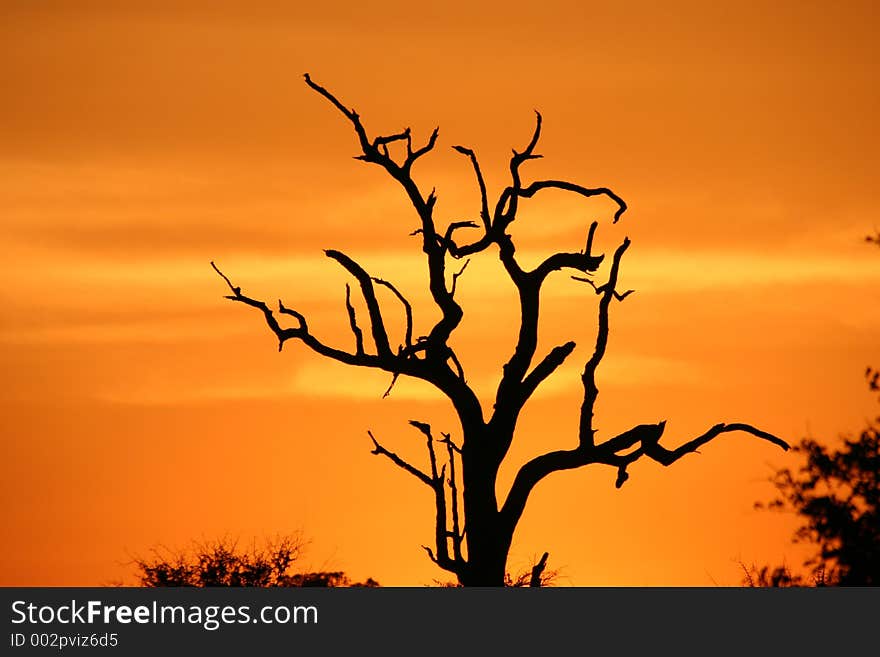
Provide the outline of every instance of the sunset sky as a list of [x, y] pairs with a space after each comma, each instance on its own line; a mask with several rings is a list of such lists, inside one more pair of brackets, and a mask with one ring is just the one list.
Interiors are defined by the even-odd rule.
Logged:
[[[310, 541], [302, 568], [342, 570], [389, 585], [420, 585], [447, 578], [418, 547], [432, 540], [434, 503], [424, 487], [370, 451], [368, 428], [389, 447], [419, 462], [424, 444], [405, 422], [417, 418], [456, 436], [459, 429], [447, 402], [427, 385], [404, 380], [383, 400], [390, 377], [325, 361], [291, 340], [282, 354], [258, 313], [222, 298], [229, 291], [208, 264], [213, 260], [250, 296], [297, 308], [324, 342], [352, 349], [344, 303], [345, 274], [321, 249], [337, 248], [402, 289], [415, 303], [417, 332], [425, 333], [438, 316], [425, 291], [426, 267], [416, 237], [417, 218], [399, 188], [379, 168], [351, 159], [359, 150], [350, 123], [303, 82], [304, 71], [358, 111], [372, 136], [411, 127], [418, 142], [440, 125], [438, 147], [415, 166], [414, 177], [425, 192], [437, 187], [439, 222], [476, 218], [480, 203], [469, 162], [449, 147], [458, 143], [475, 149], [494, 198], [508, 182], [510, 149], [527, 145], [537, 108], [545, 119], [539, 159], [522, 167], [525, 180], [550, 177], [614, 189], [631, 208], [612, 226], [613, 204], [552, 193], [527, 201], [511, 230], [526, 265], [558, 250], [579, 250], [591, 220], [600, 220], [596, 249], [607, 253], [629, 235], [620, 284], [637, 292], [612, 308], [610, 345], [599, 375], [598, 436], [605, 439], [636, 424], [668, 420], [664, 444], [673, 447], [721, 421], [749, 422], [790, 441], [857, 431], [878, 408], [863, 384], [866, 365], [880, 365], [880, 253], [863, 239], [880, 226], [877, 207], [880, 100], [877, 3], [655, 3], [526, 2], [356, 3], [5, 0], [0, 7], [0, 355], [0, 465], [4, 534], [0, 555], [0, 585], [95, 585], [134, 580], [130, 560], [157, 545], [185, 547], [195, 540], [237, 536], [242, 543], [299, 531]], [[727, 434], [667, 469], [649, 460], [635, 464], [623, 489], [614, 489], [615, 471], [602, 465], [553, 475], [536, 488], [513, 542], [509, 567], [521, 570], [546, 549], [563, 585], [737, 585], [740, 562], [800, 564], [804, 549], [791, 545], [792, 517], [752, 510], [753, 502], [771, 497], [770, 473], [797, 460], [750, 435]], [[503, 497], [519, 464], [541, 452], [575, 445], [581, 390], [579, 375], [595, 336], [596, 295], [560, 273], [545, 288], [539, 352], [572, 338], [579, 347], [529, 403], [497, 488]], [[513, 289], [492, 252], [474, 259], [457, 286], [466, 317], [454, 341], [469, 378], [488, 408], [515, 337], [517, 310]], [[400, 308], [385, 298], [390, 317]]]

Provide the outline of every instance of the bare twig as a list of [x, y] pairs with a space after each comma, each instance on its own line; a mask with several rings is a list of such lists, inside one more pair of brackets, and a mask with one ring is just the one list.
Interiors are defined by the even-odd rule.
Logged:
[[355, 337], [357, 354], [363, 354], [364, 352], [363, 334], [357, 323], [355, 310], [351, 302], [351, 295], [350, 286], [346, 283], [345, 288], [346, 292], [345, 299], [345, 303], [351, 329]]
[[382, 396], [383, 399], [387, 398], [391, 393], [399, 377], [399, 373], [395, 372], [392, 376], [392, 379], [388, 387]]
[[403, 168], [408, 171], [416, 160], [432, 150], [436, 144], [439, 133], [439, 127], [433, 130], [426, 145], [423, 147], [414, 151], [409, 151], [406, 161]]
[[484, 249], [490, 242], [486, 234], [477, 242], [471, 245], [460, 247], [454, 242], [453, 235], [456, 230], [463, 228], [479, 228], [478, 224], [472, 221], [459, 221], [450, 223], [440, 243], [442, 248], [446, 249], [454, 258], [458, 259], [470, 252], [468, 249], [474, 249], [475, 245], [482, 244]]
[[241, 293], [241, 288], [234, 286], [230, 280], [216, 265], [212, 260], [210, 263], [213, 269], [221, 276], [235, 296], [238, 297]]
[[373, 277], [373, 281], [378, 284], [387, 287], [398, 299], [404, 307], [406, 323], [405, 336], [405, 347], [412, 347], [413, 315], [412, 307], [410, 303], [398, 289], [394, 285], [387, 281], [379, 278]]
[[596, 230], [598, 226], [598, 221], [594, 220], [591, 224], [589, 229], [588, 234], [587, 240], [585, 248], [585, 254], [589, 256], [592, 252], [592, 247], [595, 234]]
[[468, 258], [458, 272], [453, 273], [450, 294], [454, 297], [456, 290], [457, 282], [460, 276], [463, 274], [470, 262]]
[[372, 149], [368, 139], [364, 128], [357, 113], [353, 110], [346, 108], [336, 97], [323, 87], [313, 82], [307, 72], [304, 76], [306, 84], [328, 100], [345, 116], [351, 121], [365, 154]]
[[422, 544], [422, 549], [425, 550], [430, 560], [436, 564], [441, 565], [439, 560], [435, 555], [433, 550], [428, 546]]
[[[575, 276], [571, 276], [571, 279], [577, 281], [586, 283], [593, 288], [597, 295], [601, 295], [607, 291], [607, 284], [597, 286], [594, 281], [588, 278]], [[636, 290], [630, 289], [623, 293], [619, 293], [615, 290], [611, 291], [612, 296], [619, 301], [623, 301]]]
[[374, 444], [374, 448], [371, 453], [377, 455], [383, 455], [390, 459], [394, 464], [403, 469], [433, 489], [435, 487], [433, 478], [416, 467], [407, 462], [396, 454], [388, 450], [380, 444], [370, 430], [368, 434]]
[[473, 150], [460, 146], [453, 146], [454, 150], [469, 157], [472, 164], [479, 187], [481, 204], [480, 215], [482, 221], [486, 232], [489, 233], [491, 226], [491, 219], [489, 215], [487, 193], [485, 182], [476, 156]]

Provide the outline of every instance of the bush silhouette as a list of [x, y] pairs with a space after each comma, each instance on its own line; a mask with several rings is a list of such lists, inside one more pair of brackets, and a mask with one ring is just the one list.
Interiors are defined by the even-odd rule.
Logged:
[[378, 587], [379, 583], [369, 577], [365, 582], [353, 583], [345, 573], [340, 571], [324, 572], [294, 572], [293, 567], [302, 550], [301, 541], [291, 537], [285, 537], [248, 550], [240, 549], [236, 542], [226, 539], [218, 539], [210, 542], [196, 543], [191, 551], [174, 551], [166, 549], [154, 549], [152, 558], [138, 558], [134, 560], [140, 585], [147, 587]]
[[[777, 586], [782, 582], [792, 585], [880, 585], [880, 416], [866, 426], [857, 437], [845, 437], [840, 447], [832, 448], [811, 438], [803, 439], [792, 449], [805, 459], [798, 469], [783, 468], [775, 473], [773, 480], [779, 495], [767, 504], [756, 504], [758, 508], [770, 508], [794, 512], [804, 522], [795, 532], [794, 541], [812, 544], [817, 550], [805, 564], [810, 573], [809, 577], [793, 575], [784, 567], [753, 569], [752, 584]], [[874, 392], [880, 391], [880, 373], [868, 367], [866, 372], [869, 388]], [[763, 576], [763, 571], [770, 571], [770, 576]]]

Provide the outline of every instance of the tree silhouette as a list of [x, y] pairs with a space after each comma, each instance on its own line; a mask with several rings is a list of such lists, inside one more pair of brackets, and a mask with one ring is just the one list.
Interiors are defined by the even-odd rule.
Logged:
[[253, 546], [250, 550], [241, 550], [235, 542], [225, 539], [195, 544], [193, 552], [154, 549], [152, 558], [135, 558], [134, 563], [140, 585], [148, 587], [375, 587], [380, 585], [370, 577], [364, 583], [353, 583], [343, 571], [294, 572], [293, 567], [302, 550], [302, 542], [290, 537], [268, 542], [262, 547]]
[[[794, 511], [804, 523], [795, 532], [794, 541], [813, 544], [817, 551], [804, 565], [811, 571], [811, 580], [789, 573], [789, 582], [796, 584], [811, 583], [817, 585], [880, 585], [880, 417], [876, 417], [856, 438], [845, 438], [841, 447], [833, 449], [811, 438], [804, 439], [793, 448], [795, 452], [803, 455], [804, 463], [796, 471], [786, 468], [778, 470], [772, 479], [780, 495], [768, 504], [769, 508]], [[865, 372], [869, 387], [874, 392], [880, 391], [880, 372], [869, 367]], [[788, 571], [777, 567], [772, 572]], [[765, 507], [760, 502], [756, 507]]]
[[[804, 462], [796, 472], [786, 467], [777, 471], [772, 479], [780, 495], [766, 504], [759, 502], [754, 507], [792, 511], [802, 518], [803, 524], [795, 531], [794, 542], [812, 543], [818, 551], [804, 563], [810, 573], [809, 577], [793, 573], [787, 566], [742, 568], [745, 572], [744, 584], [751, 586], [789, 586], [880, 585], [880, 416], [868, 423], [856, 439], [845, 438], [842, 447], [834, 450], [811, 438], [802, 439], [793, 449], [804, 456]], [[880, 371], [869, 366], [864, 373], [868, 387], [872, 393], [880, 393]], [[866, 235], [866, 242], [880, 246], [880, 231], [873, 235]]]
[[[248, 296], [211, 262], [232, 293], [225, 298], [258, 309], [278, 341], [279, 352], [288, 340], [297, 340], [321, 356], [353, 366], [384, 370], [392, 375], [392, 385], [401, 374], [429, 382], [452, 403], [460, 423], [461, 441], [455, 443], [448, 432], [436, 435], [429, 424], [414, 419], [409, 423], [425, 437], [429, 468], [419, 468], [383, 446], [372, 433], [373, 453], [387, 458], [432, 490], [436, 514], [434, 546], [423, 546], [432, 561], [465, 585], [502, 586], [505, 581], [505, 566], [514, 533], [533, 488], [551, 473], [599, 463], [616, 469], [618, 489], [628, 478], [627, 467], [643, 456], [668, 466], [724, 433], [742, 431], [787, 449], [787, 442], [745, 423], [718, 424], [671, 450], [659, 444], [667, 422], [641, 425], [597, 443], [593, 420], [598, 391], [596, 373], [608, 345], [610, 307], [633, 292], [617, 290], [621, 261], [631, 242], [626, 237], [612, 254], [608, 279], [598, 284], [591, 277], [606, 256], [591, 252], [598, 222], [590, 224], [584, 250], [552, 253], [532, 270], [522, 267], [509, 228], [517, 218], [520, 202], [551, 189], [586, 197], [605, 197], [618, 206], [612, 219], [615, 224], [628, 208], [622, 198], [606, 187], [589, 188], [563, 180], [522, 181], [521, 168], [528, 161], [542, 157], [535, 152], [541, 132], [542, 116], [536, 112], [536, 129], [522, 152], [514, 150], [509, 163], [510, 181], [490, 207], [488, 191], [475, 151], [460, 145], [452, 148], [469, 160], [481, 198], [476, 220], [453, 221], [442, 228], [433, 215], [437, 197], [433, 190], [425, 195], [412, 177], [413, 166], [436, 146], [439, 132], [436, 128], [423, 146], [415, 146], [410, 128], [395, 134], [370, 137], [359, 115], [306, 75], [305, 84], [334, 106], [352, 125], [360, 147], [359, 160], [381, 167], [402, 189], [419, 220], [418, 235], [427, 264], [429, 292], [441, 315], [426, 336], [413, 336], [413, 306], [393, 283], [373, 276], [347, 255], [335, 250], [324, 251], [356, 280], [368, 313], [367, 330], [373, 345], [369, 345], [351, 301], [351, 286], [346, 286], [345, 306], [354, 340], [354, 351], [327, 345], [313, 333], [304, 315], [279, 300], [276, 312], [265, 302]], [[564, 270], [590, 286], [599, 298], [595, 346], [582, 371], [583, 394], [578, 433], [571, 448], [542, 453], [521, 465], [507, 494], [499, 499], [496, 492], [497, 473], [511, 446], [519, 414], [533, 393], [572, 353], [576, 343], [566, 341], [536, 359], [541, 291], [550, 274]], [[449, 340], [465, 315], [455, 296], [457, 281], [465, 267], [448, 274], [450, 261], [496, 250], [497, 256], [519, 297], [520, 321], [517, 341], [504, 367], [492, 409], [484, 409], [466, 379], [463, 367]], [[386, 287], [401, 305], [407, 320], [400, 346], [393, 347], [376, 292], [377, 286]], [[478, 236], [471, 241], [460, 238], [469, 229]], [[279, 324], [282, 314], [292, 319], [292, 327]]]

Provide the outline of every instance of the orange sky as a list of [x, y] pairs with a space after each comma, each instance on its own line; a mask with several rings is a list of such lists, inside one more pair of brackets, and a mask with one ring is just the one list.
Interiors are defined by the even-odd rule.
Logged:
[[[611, 345], [599, 372], [599, 435], [666, 418], [668, 447], [722, 421], [747, 421], [790, 440], [857, 430], [875, 409], [860, 377], [867, 363], [880, 364], [880, 261], [862, 237], [877, 226], [878, 9], [870, 2], [845, 3], [830, 13], [826, 3], [579, 3], [356, 3], [335, 7], [276, 2], [8, 2], [0, 7], [0, 345], [3, 526], [0, 585], [96, 585], [132, 577], [126, 561], [156, 545], [185, 546], [193, 539], [235, 535], [245, 540], [301, 530], [311, 541], [305, 565], [375, 577], [384, 584], [422, 584], [442, 575], [418, 548], [432, 537], [432, 499], [413, 479], [369, 453], [368, 428], [399, 452], [423, 458], [407, 418], [457, 432], [444, 400], [423, 386], [404, 381], [383, 401], [387, 377], [326, 362], [291, 342], [280, 356], [260, 317], [220, 298], [227, 292], [208, 264], [213, 259], [249, 294], [297, 307], [324, 341], [348, 347], [343, 275], [320, 249], [339, 248], [419, 302], [417, 330], [434, 320], [413, 230], [417, 221], [399, 190], [377, 169], [352, 160], [357, 143], [346, 121], [301, 81], [305, 70], [359, 111], [369, 131], [391, 133], [410, 125], [420, 139], [440, 124], [439, 147], [414, 170], [421, 187], [438, 189], [437, 215], [445, 221], [475, 216], [478, 199], [467, 162], [448, 147], [460, 143], [476, 149], [493, 196], [503, 187], [510, 148], [526, 145], [537, 107], [545, 116], [540, 159], [523, 167], [525, 178], [554, 177], [615, 189], [631, 206], [619, 225], [608, 226], [609, 205], [548, 194], [526, 204], [513, 230], [526, 264], [554, 250], [580, 248], [591, 219], [603, 218], [597, 242], [604, 250], [631, 236], [620, 282], [638, 293], [613, 307]], [[535, 490], [515, 539], [510, 565], [520, 569], [546, 549], [568, 585], [738, 584], [737, 560], [799, 563], [801, 553], [789, 545], [791, 519], [752, 510], [752, 502], [773, 494], [764, 478], [791, 459], [764, 442], [730, 433], [666, 470], [654, 462], [637, 463], [623, 489], [614, 490], [614, 470], [598, 467], [553, 475]], [[547, 286], [540, 340], [545, 347], [574, 338], [580, 347], [530, 403], [498, 486], [503, 495], [518, 463], [539, 452], [574, 444], [581, 391], [578, 375], [594, 338], [595, 296], [561, 275]], [[491, 255], [474, 260], [458, 286], [466, 316], [455, 342], [473, 384], [487, 401], [513, 342], [514, 298]]]

